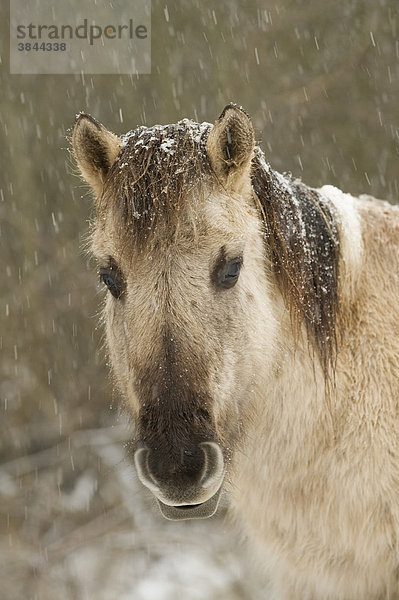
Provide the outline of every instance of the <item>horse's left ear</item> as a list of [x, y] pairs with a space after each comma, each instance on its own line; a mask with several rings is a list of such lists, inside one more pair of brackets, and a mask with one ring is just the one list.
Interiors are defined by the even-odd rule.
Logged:
[[249, 170], [255, 143], [255, 138], [254, 131], [251, 120], [243, 108], [231, 103], [225, 107], [223, 111], [211, 130], [208, 136], [206, 147], [207, 153], [213, 169], [217, 176], [221, 178], [228, 187], [235, 187], [243, 174]]
[[116, 135], [109, 131], [100, 123], [90, 115], [82, 113], [78, 116], [72, 134], [72, 148], [75, 159], [83, 178], [92, 188], [97, 195], [101, 193], [105, 179], [111, 167], [115, 161], [121, 148], [119, 139]]

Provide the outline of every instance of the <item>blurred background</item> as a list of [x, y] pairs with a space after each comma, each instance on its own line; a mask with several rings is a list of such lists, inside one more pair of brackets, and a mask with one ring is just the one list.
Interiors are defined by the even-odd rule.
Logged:
[[168, 0], [152, 2], [152, 73], [140, 76], [9, 75], [9, 9], [7, 0], [1, 0], [0, 179], [0, 564], [1, 599], [9, 600], [85, 599], [108, 600], [250, 600], [267, 597], [267, 590], [223, 513], [209, 521], [177, 524], [164, 521], [124, 460], [123, 443], [131, 435], [118, 408], [118, 396], [109, 381], [98, 318], [103, 293], [98, 284], [95, 265], [83, 250], [92, 208], [91, 196], [73, 172], [67, 137], [77, 112], [86, 110], [119, 135], [141, 124], [170, 123], [185, 117], [213, 122], [230, 100], [243, 105], [252, 117], [257, 137], [274, 169], [291, 172], [314, 187], [329, 183], [354, 194], [369, 193], [396, 203], [398, 199], [399, 135], [399, 3], [395, 0]]

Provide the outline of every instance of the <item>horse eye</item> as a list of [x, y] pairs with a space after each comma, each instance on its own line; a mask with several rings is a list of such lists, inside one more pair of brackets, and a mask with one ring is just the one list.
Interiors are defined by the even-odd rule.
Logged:
[[227, 263], [225, 267], [220, 274], [219, 282], [222, 287], [226, 289], [233, 287], [237, 282], [242, 264], [242, 258], [237, 258]]
[[122, 275], [118, 269], [114, 267], [103, 267], [105, 268], [100, 268], [99, 273], [100, 279], [106, 286], [111, 293], [116, 299], [120, 298], [125, 289], [125, 283]]

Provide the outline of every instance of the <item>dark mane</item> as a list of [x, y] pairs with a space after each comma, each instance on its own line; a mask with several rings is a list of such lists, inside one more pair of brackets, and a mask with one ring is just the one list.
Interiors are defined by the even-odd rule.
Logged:
[[280, 290], [297, 326], [304, 322], [309, 339], [315, 344], [325, 375], [329, 374], [329, 368], [334, 362], [336, 351], [336, 322], [338, 310], [338, 296], [337, 292], [339, 253], [339, 234], [330, 207], [317, 191], [306, 186], [301, 182], [293, 182], [275, 172], [266, 164], [262, 151], [256, 147], [252, 165], [252, 184], [261, 208], [261, 212], [264, 220], [266, 241]]
[[[174, 124], [149, 127], [139, 127], [124, 136], [122, 149], [108, 176], [100, 205], [105, 207], [112, 201], [114, 212], [119, 212], [123, 224], [133, 228], [140, 238], [140, 233], [146, 235], [149, 229], [154, 229], [158, 218], [167, 223], [179, 214], [182, 203], [189, 193], [206, 175], [211, 173], [211, 167], [205, 149], [206, 141], [211, 125], [207, 123], [199, 124], [187, 119]], [[118, 198], [117, 206], [113, 198]]]

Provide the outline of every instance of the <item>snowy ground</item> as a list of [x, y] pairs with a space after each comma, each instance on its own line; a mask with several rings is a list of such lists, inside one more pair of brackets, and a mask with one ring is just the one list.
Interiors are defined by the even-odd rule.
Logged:
[[119, 426], [92, 430], [78, 430], [66, 440], [43, 451], [16, 459], [0, 467], [0, 492], [1, 522], [0, 553], [2, 558], [0, 566], [1, 598], [5, 600], [188, 600], [256, 600], [267, 597], [258, 576], [251, 569], [251, 565], [223, 513], [209, 520], [173, 523], [162, 519], [153, 501], [138, 482], [134, 472], [124, 459], [123, 444], [126, 428]]

